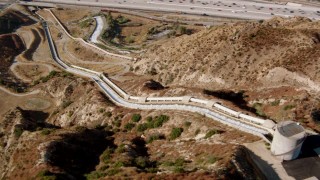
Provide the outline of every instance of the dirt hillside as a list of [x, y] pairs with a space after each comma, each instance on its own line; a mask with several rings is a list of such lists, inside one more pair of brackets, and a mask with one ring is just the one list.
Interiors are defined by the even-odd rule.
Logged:
[[320, 73], [319, 69], [320, 53], [320, 22], [313, 22], [308, 19], [300, 18], [282, 19], [284, 18], [275, 18], [264, 22], [257, 22], [239, 23], [232, 25], [227, 25], [212, 27], [190, 36], [186, 35], [173, 39], [161, 45], [156, 45], [149, 49], [142, 55], [135, 65], [135, 71], [139, 74], [146, 74], [154, 76], [155, 79], [166, 85], [181, 85], [189, 87], [200, 87], [214, 90], [223, 88], [244, 89], [250, 89], [276, 87], [286, 85], [303, 88], [314, 91], [320, 91]]

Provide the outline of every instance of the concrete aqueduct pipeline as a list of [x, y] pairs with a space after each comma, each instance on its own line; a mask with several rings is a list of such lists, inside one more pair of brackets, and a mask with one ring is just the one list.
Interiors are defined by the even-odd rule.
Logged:
[[[262, 137], [268, 141], [263, 135], [270, 133], [275, 135], [271, 147], [272, 153], [277, 156], [279, 156], [284, 160], [290, 160], [296, 158], [299, 154], [302, 142], [303, 142], [305, 135], [303, 128], [297, 127], [291, 123], [281, 123], [276, 126], [276, 132], [273, 131], [275, 124], [272, 120], [266, 120], [254, 117], [235, 111], [224, 106], [219, 103], [211, 101], [199, 99], [187, 96], [183, 97], [142, 97], [130, 96], [101, 73], [73, 65], [67, 65], [60, 59], [57, 53], [46, 22], [43, 23], [53, 58], [59, 65], [67, 71], [80, 75], [92, 78], [99, 86], [116, 104], [130, 108], [147, 109], [164, 109], [185, 110], [193, 112], [198, 112], [218, 121], [249, 133]], [[296, 129], [295, 133], [289, 133], [284, 130], [292, 129], [290, 128]], [[217, 109], [220, 111], [211, 111], [212, 107]], [[232, 119], [227, 115], [233, 115]], [[205, 106], [206, 108], [200, 107]]]

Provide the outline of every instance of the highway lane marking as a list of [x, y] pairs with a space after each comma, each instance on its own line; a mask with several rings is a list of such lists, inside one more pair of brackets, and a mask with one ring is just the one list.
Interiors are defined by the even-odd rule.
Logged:
[[[226, 8], [220, 8], [208, 7], [198, 6], [184, 5], [173, 3], [175, 4], [161, 3], [157, 2], [147, 1], [148, 4], [154, 4], [163, 5], [172, 6], [172, 5], [184, 7], [197, 8], [209, 9], [218, 10], [234, 11], [237, 12], [246, 12], [243, 10], [238, 10]], [[268, 13], [264, 12], [254, 11], [247, 10], [247, 12], [258, 14], [263, 14], [272, 16], [271, 13], [272, 12]], [[282, 16], [288, 17], [292, 17], [293, 15], [284, 14], [274, 13], [272, 14]], [[283, 10], [285, 10], [284, 8]]]

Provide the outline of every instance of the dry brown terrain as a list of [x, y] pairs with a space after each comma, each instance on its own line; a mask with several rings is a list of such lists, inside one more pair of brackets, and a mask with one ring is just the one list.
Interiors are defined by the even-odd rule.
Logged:
[[[302, 18], [293, 18], [289, 19], [275, 18], [269, 21], [261, 22], [237, 23], [233, 25], [225, 25], [213, 27], [190, 36], [183, 36], [170, 40], [163, 44], [155, 45], [139, 58], [134, 67], [135, 72], [140, 75], [149, 76], [164, 85], [172, 87], [194, 88], [205, 89], [212, 91], [229, 90], [236, 92], [245, 91], [244, 101], [255, 110], [258, 115], [265, 115], [279, 121], [286, 119], [295, 119], [304, 123], [310, 123], [310, 127], [320, 129], [310, 117], [310, 111], [319, 108], [319, 103], [315, 100], [320, 89], [320, 73], [319, 69], [320, 49], [319, 21], [315, 22]], [[222, 98], [216, 93], [212, 93], [217, 98]], [[288, 92], [295, 92], [294, 97]], [[233, 102], [232, 98], [226, 99]]]
[[[142, 179], [155, 177], [186, 178], [198, 177], [209, 178], [256, 177], [254, 170], [248, 174], [242, 174], [239, 166], [235, 166], [235, 159], [240, 148], [239, 144], [249, 143], [260, 139], [218, 123], [202, 116], [193, 113], [166, 111], [144, 111], [128, 109], [116, 106], [100, 92], [93, 82], [87, 79], [78, 78], [68, 73], [58, 70], [52, 61], [40, 23], [24, 26], [17, 30], [19, 36], [15, 36], [23, 41], [26, 47], [26, 51], [14, 53], [10, 48], [9, 56], [18, 60], [14, 66], [9, 62], [4, 72], [9, 72], [9, 66], [14, 71], [12, 76], [18, 79], [33, 81], [26, 86], [33, 93], [29, 95], [0, 92], [4, 101], [0, 103], [0, 161], [2, 162], [0, 166], [1, 178], [12, 179], [24, 179], [25, 177], [38, 179], [54, 177], [83, 179], [86, 175], [88, 179], [106, 177], [120, 178], [126, 176]], [[105, 56], [101, 53], [67, 37], [55, 23], [52, 17], [43, 11], [41, 15], [48, 19], [50, 28], [61, 57], [68, 62], [108, 73], [116, 79], [133, 79], [139, 80], [139, 77], [129, 72], [130, 63]], [[125, 84], [128, 89], [134, 89], [137, 84], [133, 81]], [[173, 133], [174, 128], [183, 129], [178, 135]], [[136, 121], [133, 117], [140, 114], [142, 118]], [[83, 28], [79, 35], [87, 35]], [[142, 86], [143, 91], [151, 91], [146, 87]], [[74, 20], [71, 15], [63, 18]], [[15, 48], [12, 43], [7, 43], [11, 48]]]
[[[304, 87], [315, 91], [319, 90], [319, 74], [317, 62], [319, 62], [319, 22], [311, 22], [306, 19], [289, 19], [274, 18], [272, 20], [260, 23], [256, 22], [248, 23], [240, 23], [230, 26], [228, 25], [213, 27], [190, 36], [184, 36], [176, 38], [161, 45], [156, 45], [148, 50], [135, 65], [138, 73], [149, 74], [156, 74], [157, 80], [164, 84], [174, 84], [187, 85], [191, 87], [202, 87], [212, 89], [231, 88], [239, 88], [253, 89], [273, 86], [290, 85], [300, 87]], [[296, 79], [301, 78], [300, 82], [294, 82], [293, 76], [297, 76]], [[289, 79], [285, 79], [285, 73], [289, 75]], [[313, 83], [308, 81], [309, 78]]]
[[53, 9], [53, 13], [57, 16], [57, 18], [61, 20], [63, 25], [67, 28], [70, 34], [71, 34], [75, 37], [79, 37], [83, 38], [88, 39], [94, 30], [95, 26], [95, 21], [92, 17], [99, 11], [89, 10], [85, 8], [78, 9], [74, 8], [67, 8], [63, 9], [57, 8], [59, 9]]
[[[3, 72], [10, 73], [9, 68], [14, 58], [18, 61], [13, 70], [12, 77], [22, 80], [28, 79], [33, 82], [25, 86], [32, 92], [38, 92], [30, 95], [6, 93], [0, 89], [0, 136], [0, 179], [43, 179], [47, 178], [68, 179], [119, 179], [129, 177], [135, 179], [259, 179], [266, 178], [252, 165], [246, 149], [241, 145], [259, 140], [259, 138], [236, 130], [195, 113], [170, 111], [143, 111], [123, 108], [115, 105], [107, 98], [91, 80], [74, 76], [58, 69], [52, 60], [40, 22], [19, 27], [16, 35], [11, 35], [1, 40], [9, 40], [0, 52], [8, 52], [8, 63], [2, 63]], [[305, 19], [285, 19], [277, 18], [264, 22], [250, 22], [212, 27], [191, 35], [164, 36], [150, 43], [155, 44], [139, 55], [138, 61], [133, 62], [112, 58], [67, 36], [47, 11], [42, 10], [38, 12], [47, 20], [60, 57], [69, 63], [107, 73], [119, 85], [130, 94], [148, 96], [161, 96], [190, 95], [207, 99], [219, 99], [224, 104], [237, 110], [277, 120], [292, 118], [313, 129], [320, 130], [310, 114], [311, 110], [320, 106], [313, 92], [318, 92], [319, 74], [318, 67], [319, 57], [319, 22], [311, 22]], [[72, 35], [85, 38], [90, 36], [95, 25], [91, 18], [98, 11], [82, 9], [53, 9], [53, 11]], [[163, 28], [167, 26], [156, 21], [121, 13], [126, 18], [130, 19], [132, 24], [122, 26], [121, 36], [126, 37], [134, 36], [133, 42], [124, 44], [140, 45], [146, 41], [146, 35], [151, 27]], [[15, 52], [16, 43], [25, 45], [26, 51]], [[111, 13], [115, 17], [121, 14]], [[133, 24], [143, 23], [138, 26]]]

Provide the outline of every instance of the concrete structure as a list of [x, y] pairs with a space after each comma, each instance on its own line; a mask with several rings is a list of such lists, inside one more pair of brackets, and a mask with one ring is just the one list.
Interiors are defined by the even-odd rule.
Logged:
[[[141, 109], [148, 110], [152, 109], [165, 110], [178, 110], [195, 112], [230, 126], [235, 128], [258, 136], [262, 138], [267, 142], [270, 142], [264, 135], [271, 133], [271, 135], [273, 130], [260, 124], [264, 123], [264, 119], [254, 118], [247, 119], [238, 117], [242, 113], [230, 109], [217, 103], [215, 103], [213, 108], [209, 108], [205, 105], [210, 104], [208, 100], [205, 100], [191, 97], [188, 103], [183, 102], [183, 99], [188, 99], [184, 96], [178, 97], [145, 97], [131, 96], [119, 87], [108, 78], [103, 73], [80, 67], [68, 64], [61, 60], [56, 49], [48, 26], [46, 22], [43, 22], [46, 37], [47, 37], [51, 53], [53, 58], [64, 70], [74, 74], [90, 78], [94, 80], [105, 94], [117, 105], [134, 109]], [[67, 34], [75, 40], [77, 40], [66, 32], [60, 23], [58, 23]], [[42, 21], [45, 19], [39, 15], [38, 15]], [[94, 45], [86, 43], [90, 47]], [[51, 12], [52, 16], [56, 18]], [[45, 9], [50, 12], [52, 11]]]
[[47, 7], [52, 4], [62, 5], [60, 6], [68, 5], [72, 5], [90, 7], [110, 8], [129, 9], [156, 11], [193, 14], [206, 16], [206, 15], [230, 18], [249, 19], [261, 20], [262, 19], [269, 19], [275, 16], [290, 17], [301, 16], [316, 20], [320, 20], [320, 16], [317, 12], [320, 8], [315, 7], [301, 6], [292, 3], [287, 5], [269, 3], [255, 2], [243, 1], [229, 0], [220, 1], [222, 0], [199, 0], [195, 1], [169, 0], [113, 0], [112, 1], [108, 0], [32, 0], [34, 2], [20, 1], [20, 4], [28, 5], [43, 6]]
[[271, 153], [276, 156], [277, 156], [283, 160], [291, 160], [295, 159], [299, 156], [301, 148], [302, 145], [307, 135], [303, 127], [297, 123], [292, 121], [284, 121], [277, 124], [273, 139], [271, 146]]

